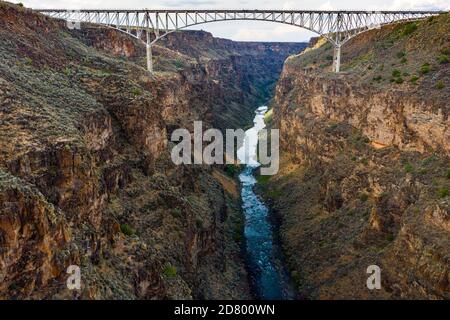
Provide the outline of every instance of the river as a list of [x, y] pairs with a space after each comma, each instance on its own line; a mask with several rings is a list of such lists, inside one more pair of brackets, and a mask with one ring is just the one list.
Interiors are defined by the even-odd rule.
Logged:
[[247, 263], [251, 280], [252, 288], [257, 299], [272, 300], [290, 299], [294, 298], [294, 291], [290, 283], [288, 275], [284, 267], [282, 262], [280, 249], [274, 240], [274, 228], [270, 221], [268, 216], [269, 212], [268, 208], [254, 192], [254, 188], [257, 182], [252, 173], [261, 165], [257, 162], [257, 154], [258, 134], [260, 130], [265, 128], [264, 115], [267, 111], [267, 107], [264, 106], [257, 108], [254, 120], [254, 126], [245, 132], [244, 145], [237, 151], [237, 157], [241, 163], [246, 163], [246, 166], [239, 176], [241, 184], [241, 195], [243, 203], [243, 209], [245, 216], [245, 231]]

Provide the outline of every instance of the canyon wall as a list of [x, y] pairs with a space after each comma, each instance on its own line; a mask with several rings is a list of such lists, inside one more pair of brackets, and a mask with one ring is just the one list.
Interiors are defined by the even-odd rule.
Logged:
[[[335, 74], [331, 72], [332, 47], [322, 39], [316, 39], [308, 50], [287, 60], [277, 88], [273, 109], [273, 125], [280, 129], [280, 147], [282, 158], [279, 174], [262, 182], [261, 190], [272, 205], [274, 216], [279, 221], [279, 233], [291, 273], [300, 294], [306, 298], [337, 299], [348, 298], [449, 299], [450, 267], [449, 189], [450, 185], [449, 80], [449, 15], [443, 15], [418, 22], [398, 24], [367, 32], [353, 39], [343, 47], [343, 73]], [[378, 265], [381, 269], [382, 289], [370, 291], [365, 284], [369, 274], [365, 270], [371, 265]]]
[[[196, 99], [192, 98], [191, 108], [196, 108], [204, 104], [208, 104], [207, 117], [214, 127], [223, 129], [227, 128], [246, 127], [253, 119], [255, 106], [265, 104], [273, 97], [275, 86], [282, 69], [284, 61], [290, 54], [300, 52], [306, 47], [306, 43], [275, 43], [237, 42], [225, 39], [215, 38], [209, 33], [195, 30], [174, 32], [159, 40], [153, 48], [154, 62], [154, 67], [156, 71], [166, 72], [170, 71], [178, 73], [194, 87], [192, 93], [198, 95]], [[146, 66], [145, 55], [145, 47], [134, 43], [133, 39], [109, 29], [100, 29], [87, 25], [72, 34], [89, 46], [123, 55], [142, 66]], [[186, 118], [184, 115], [178, 118]]]
[[[300, 45], [280, 45], [280, 51], [264, 44], [236, 44], [213, 39], [209, 34], [200, 32], [175, 34], [155, 49], [156, 72], [150, 76], [146, 71], [142, 46], [121, 32], [84, 26], [81, 30], [68, 31], [64, 23], [0, 1], [0, 299], [76, 298], [81, 299], [250, 298], [247, 276], [241, 253], [242, 215], [240, 211], [238, 185], [220, 169], [197, 166], [174, 166], [169, 157], [171, 132], [178, 127], [192, 128], [193, 120], [204, 120], [206, 127], [221, 123], [222, 128], [239, 126], [252, 117], [255, 103], [265, 100], [285, 57], [299, 51]], [[68, 265], [81, 267], [81, 290], [70, 291], [66, 285]], [[205, 43], [201, 52], [181, 51], [184, 47], [195, 48], [206, 39], [221, 45]], [[227, 73], [219, 72], [226, 66]]]

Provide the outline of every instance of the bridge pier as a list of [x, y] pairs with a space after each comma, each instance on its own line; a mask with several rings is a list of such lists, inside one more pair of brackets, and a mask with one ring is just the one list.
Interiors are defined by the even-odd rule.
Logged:
[[153, 73], [153, 69], [152, 52], [152, 45], [151, 41], [150, 32], [148, 28], [146, 30], [146, 50], [147, 66], [147, 70], [151, 73]]
[[341, 52], [341, 44], [338, 44], [334, 46], [334, 53], [333, 64], [333, 68], [336, 74], [340, 72]]
[[146, 47], [147, 65], [147, 70], [151, 73], [153, 73], [153, 69], [152, 52], [152, 45], [147, 43]]

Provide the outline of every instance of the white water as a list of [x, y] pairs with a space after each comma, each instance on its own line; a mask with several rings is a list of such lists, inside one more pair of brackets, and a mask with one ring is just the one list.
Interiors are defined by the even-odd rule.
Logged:
[[240, 162], [252, 166], [257, 167], [260, 165], [257, 161], [257, 155], [258, 135], [261, 129], [265, 129], [264, 115], [268, 110], [267, 106], [263, 106], [256, 109], [256, 114], [254, 120], [254, 126], [246, 131], [243, 146], [237, 150], [237, 157]]
[[243, 145], [237, 152], [237, 157], [240, 162], [246, 164], [245, 168], [239, 176], [242, 185], [241, 194], [246, 222], [244, 234], [246, 239], [246, 245], [247, 259], [253, 288], [256, 294], [258, 299], [289, 299], [293, 297], [293, 291], [290, 285], [287, 274], [283, 268], [279, 258], [280, 252], [273, 242], [273, 228], [268, 218], [269, 211], [267, 207], [254, 192], [253, 189], [257, 182], [253, 174], [254, 170], [260, 166], [257, 160], [258, 133], [265, 128], [264, 115], [267, 111], [267, 107], [264, 106], [257, 109], [254, 121], [254, 127], [246, 131]]

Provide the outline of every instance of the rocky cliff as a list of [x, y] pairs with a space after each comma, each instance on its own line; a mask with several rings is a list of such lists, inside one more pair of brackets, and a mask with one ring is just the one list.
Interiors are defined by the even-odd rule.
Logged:
[[[174, 72], [189, 80], [198, 96], [190, 105], [196, 107], [208, 103], [207, 117], [216, 128], [229, 128], [244, 127], [251, 123], [254, 115], [253, 111], [257, 105], [265, 104], [274, 96], [274, 89], [285, 60], [290, 54], [300, 52], [306, 47], [306, 43], [266, 43], [236, 42], [224, 39], [215, 38], [209, 33], [201, 31], [180, 31], [168, 35], [157, 42], [154, 48], [154, 68], [161, 72]], [[78, 37], [86, 44], [93, 47], [122, 55], [145, 67], [145, 47], [141, 45], [136, 45], [131, 38], [109, 29], [99, 29], [91, 25], [85, 25], [82, 30], [73, 34]]]
[[[279, 233], [291, 272], [300, 293], [308, 298], [384, 298], [449, 299], [450, 268], [449, 189], [450, 185], [449, 76], [450, 23], [448, 14], [420, 21], [398, 24], [367, 32], [353, 39], [343, 47], [343, 73], [336, 75], [331, 72], [332, 48], [322, 39], [316, 40], [310, 49], [287, 60], [276, 90], [276, 97], [273, 105], [274, 125], [280, 129], [282, 157], [280, 174], [269, 179], [261, 179], [265, 196], [271, 200], [275, 215], [279, 220]], [[381, 269], [382, 290], [368, 290], [366, 269], [369, 265], [378, 265]]]
[[[121, 33], [85, 25], [80, 31], [69, 31], [64, 23], [0, 1], [0, 298], [160, 299], [165, 298], [249, 298], [246, 270], [240, 253], [242, 224], [236, 183], [217, 168], [174, 166], [169, 157], [169, 136], [173, 129], [180, 127], [191, 128], [194, 120], [204, 120], [207, 125], [237, 126], [250, 119], [255, 103], [265, 100], [285, 57], [299, 51], [300, 45], [238, 44], [215, 39], [203, 32], [175, 34], [155, 49], [156, 73], [151, 76], [145, 71], [142, 46]], [[82, 290], [70, 291], [66, 286], [68, 265], [81, 266]], [[202, 43], [205, 50], [191, 51]], [[240, 109], [239, 116], [232, 114]]]

